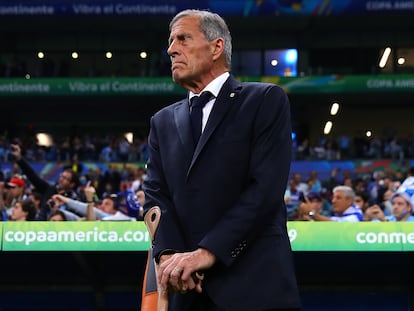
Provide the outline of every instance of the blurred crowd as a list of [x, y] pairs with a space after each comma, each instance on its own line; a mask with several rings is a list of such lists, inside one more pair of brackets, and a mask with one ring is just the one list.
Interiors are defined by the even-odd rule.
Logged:
[[22, 147], [18, 144], [11, 144], [9, 148], [10, 156], [13, 160], [13, 168], [8, 177], [0, 169], [0, 202], [1, 220], [6, 221], [50, 221], [111, 220], [131, 221], [142, 220], [145, 196], [142, 190], [142, 184], [145, 177], [145, 168], [141, 166], [123, 165], [121, 170], [110, 162], [104, 171], [100, 168], [84, 170], [81, 162], [70, 162], [62, 167], [58, 179], [52, 182], [46, 180], [36, 172], [29, 161], [23, 156]]
[[389, 133], [385, 133], [382, 137], [376, 136], [357, 135], [353, 136], [347, 135], [340, 135], [334, 138], [327, 136], [322, 136], [316, 141], [312, 141], [308, 138], [304, 138], [299, 140], [293, 139], [293, 160], [338, 160], [361, 159], [384, 159], [401, 160], [414, 157], [414, 136], [398, 136], [394, 130]]
[[[119, 136], [101, 138], [77, 137], [65, 138], [48, 147], [40, 146], [35, 139], [29, 140], [0, 138], [0, 168], [2, 162], [14, 163], [12, 171], [6, 173], [0, 169], [0, 205], [1, 217], [4, 221], [35, 220], [141, 220], [145, 195], [141, 188], [145, 175], [145, 164], [148, 158], [148, 146], [145, 139], [130, 143], [125, 137]], [[350, 170], [340, 171], [334, 168], [327, 179], [320, 180], [317, 171], [311, 171], [309, 176], [302, 176], [300, 172], [292, 172], [285, 193], [285, 200], [289, 221], [413, 221], [414, 191], [414, 168], [406, 167], [394, 170], [390, 167], [383, 170], [377, 170], [360, 175]], [[45, 180], [30, 165], [34, 162], [62, 162], [60, 174], [56, 181]], [[341, 157], [350, 157], [354, 147], [344, 148], [344, 142], [336, 148]], [[104, 168], [100, 167], [86, 169], [83, 164], [87, 161], [96, 161], [104, 163]], [[302, 150], [296, 146], [296, 153]]]
[[309, 176], [304, 178], [297, 172], [293, 172], [289, 181], [285, 194], [285, 199], [288, 215], [288, 220], [295, 221], [325, 221], [348, 222], [371, 221], [376, 222], [399, 221], [414, 221], [413, 211], [414, 201], [414, 168], [409, 168], [405, 174], [400, 170], [395, 171], [389, 168], [383, 171], [379, 170], [371, 172], [362, 176], [355, 175], [352, 171], [348, 170], [338, 175], [338, 169], [333, 169], [329, 177], [325, 180], [320, 180], [316, 171], [311, 171]]
[[136, 137], [131, 143], [124, 135], [102, 136], [91, 136], [87, 135], [81, 136], [76, 135], [71, 137], [69, 136], [57, 137], [49, 142], [47, 146], [38, 141], [35, 136], [31, 136], [24, 138], [9, 138], [6, 135], [0, 136], [0, 163], [9, 162], [13, 161], [10, 149], [10, 144], [19, 144], [25, 157], [30, 162], [64, 162], [71, 161], [75, 156], [78, 161], [121, 162], [146, 162], [148, 158], [148, 146], [145, 138]]
[[[74, 154], [81, 161], [118, 162], [146, 162], [148, 158], [148, 147], [145, 135], [134, 138], [132, 142], [123, 135], [116, 135], [96, 136], [85, 134], [86, 135], [63, 136], [57, 136], [46, 146], [40, 142], [34, 135], [23, 138], [10, 138], [5, 135], [0, 135], [0, 163], [12, 161], [9, 147], [12, 142], [21, 145], [26, 159], [30, 162], [60, 162], [69, 161]], [[307, 138], [293, 139], [292, 150], [292, 157], [293, 161], [310, 160], [339, 160], [362, 159], [389, 159], [402, 161], [407, 158], [414, 158], [414, 136], [400, 137], [394, 133], [390, 133], [381, 137], [374, 137], [341, 135], [335, 138], [324, 136], [314, 141]]]

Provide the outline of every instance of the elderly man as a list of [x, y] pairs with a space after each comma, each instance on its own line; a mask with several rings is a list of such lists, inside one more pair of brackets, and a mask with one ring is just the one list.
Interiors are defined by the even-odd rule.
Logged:
[[[152, 117], [149, 139], [150, 155], [143, 187], [146, 199], [144, 210], [148, 211], [153, 206], [160, 206], [162, 215], [154, 240], [154, 256], [157, 263], [157, 273], [161, 291], [169, 291], [169, 311], [206, 311], [229, 310], [245, 311], [299, 310], [300, 303], [291, 248], [286, 226], [286, 208], [283, 198], [288, 178], [291, 155], [291, 140], [290, 107], [287, 96], [279, 86], [268, 83], [239, 83], [231, 73], [231, 35], [222, 17], [207, 11], [187, 10], [177, 14], [171, 21], [168, 52], [171, 59], [172, 78], [178, 84], [188, 90], [187, 97], [162, 109]], [[193, 278], [194, 273], [201, 271], [205, 276], [202, 284]]]
[[306, 213], [316, 221], [326, 221], [349, 222], [357, 222], [363, 220], [363, 215], [362, 211], [359, 207], [354, 204], [355, 193], [351, 187], [345, 186], [338, 186], [333, 189], [332, 206], [333, 211], [335, 215], [328, 217], [320, 214], [318, 210], [312, 210], [312, 206], [309, 202], [301, 204], [301, 209], [303, 213]]

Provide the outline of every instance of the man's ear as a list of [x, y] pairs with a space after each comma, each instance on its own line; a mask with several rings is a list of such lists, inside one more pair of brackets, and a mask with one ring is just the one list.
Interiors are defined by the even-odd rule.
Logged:
[[220, 38], [217, 38], [212, 41], [211, 42], [211, 51], [213, 56], [213, 60], [217, 60], [224, 52], [224, 42], [223, 38], [219, 37]]

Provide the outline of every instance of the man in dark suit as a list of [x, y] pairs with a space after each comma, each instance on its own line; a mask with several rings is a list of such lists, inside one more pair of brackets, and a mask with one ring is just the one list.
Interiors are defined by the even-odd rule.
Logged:
[[[292, 258], [291, 248], [286, 227], [286, 209], [283, 198], [290, 168], [291, 132], [289, 100], [283, 90], [274, 84], [256, 83], [240, 83], [229, 73], [231, 65], [231, 36], [226, 24], [220, 16], [206, 11], [186, 10], [177, 14], [171, 21], [168, 53], [171, 59], [172, 79], [190, 92], [187, 98], [161, 110], [152, 117], [149, 139], [150, 153], [147, 169], [147, 176], [143, 185], [146, 197], [145, 210], [156, 205], [161, 208], [162, 215], [155, 237], [153, 252], [157, 263], [158, 279], [162, 289], [169, 291], [169, 310], [181, 311], [214, 310], [246, 311], [271, 310], [299, 310], [300, 302]], [[197, 135], [192, 132], [193, 121], [189, 119], [195, 106], [191, 99], [205, 91], [211, 92], [202, 111], [201, 136], [197, 142]], [[196, 282], [195, 272], [205, 273], [203, 282]]]

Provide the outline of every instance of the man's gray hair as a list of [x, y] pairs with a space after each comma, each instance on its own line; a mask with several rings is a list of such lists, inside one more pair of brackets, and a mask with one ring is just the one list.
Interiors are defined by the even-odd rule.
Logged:
[[345, 198], [352, 198], [354, 201], [355, 196], [355, 192], [354, 191], [351, 187], [342, 185], [341, 185], [333, 188], [333, 193], [337, 192], [338, 191], [342, 191], [344, 194]]
[[215, 13], [203, 10], [188, 9], [178, 13], [178, 14], [174, 16], [169, 25], [169, 30], [171, 31], [173, 25], [180, 19], [184, 17], [193, 16], [198, 16], [200, 19], [200, 31], [204, 34], [206, 38], [209, 42], [219, 37], [223, 38], [224, 42], [224, 49], [225, 61], [227, 66], [229, 70], [231, 69], [232, 47], [231, 36], [230, 32], [226, 23], [222, 17]]

